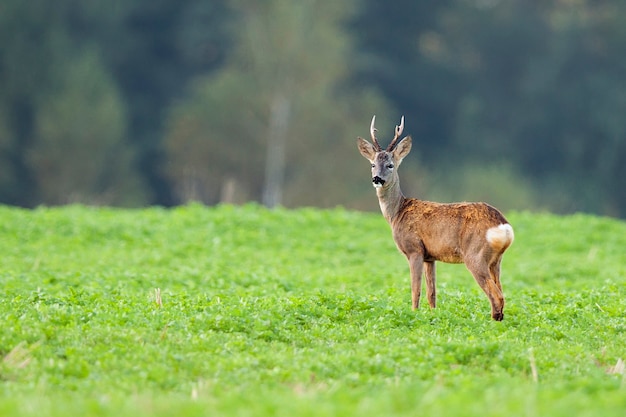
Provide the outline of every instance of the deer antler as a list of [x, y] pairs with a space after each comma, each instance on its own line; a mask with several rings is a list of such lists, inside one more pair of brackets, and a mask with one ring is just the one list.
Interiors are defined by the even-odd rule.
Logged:
[[375, 125], [375, 118], [376, 116], [374, 115], [371, 122], [370, 131], [371, 138], [375, 147], [377, 152], [383, 151], [382, 150], [382, 148], [378, 142], [376, 138], [375, 133], [377, 130], [374, 125]]
[[392, 141], [389, 145], [386, 150], [387, 152], [391, 152], [397, 146], [398, 140], [402, 133], [404, 128], [404, 116], [402, 116], [400, 125], [395, 127], [395, 135]]

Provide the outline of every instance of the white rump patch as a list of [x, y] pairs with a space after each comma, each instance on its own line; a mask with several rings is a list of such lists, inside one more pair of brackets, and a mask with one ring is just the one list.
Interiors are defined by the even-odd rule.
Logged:
[[494, 249], [499, 250], [504, 250], [510, 246], [514, 239], [514, 234], [512, 226], [509, 224], [500, 224], [499, 226], [488, 229], [486, 233], [486, 238], [489, 243]]

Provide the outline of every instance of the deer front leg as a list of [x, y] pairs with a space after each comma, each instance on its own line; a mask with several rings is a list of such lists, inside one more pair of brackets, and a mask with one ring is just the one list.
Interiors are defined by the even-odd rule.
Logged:
[[413, 310], [418, 309], [419, 307], [421, 288], [421, 283], [423, 268], [423, 255], [420, 253], [412, 253], [407, 256], [409, 264], [411, 277], [411, 283], [412, 305]]
[[436, 275], [435, 262], [433, 261], [431, 262], [424, 262], [424, 273], [426, 280], [427, 295], [429, 304], [431, 308], [436, 308]]

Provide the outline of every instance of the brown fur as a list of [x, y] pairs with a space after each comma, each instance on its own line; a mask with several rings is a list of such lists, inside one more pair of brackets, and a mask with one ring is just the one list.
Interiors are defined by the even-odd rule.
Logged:
[[362, 138], [358, 138], [358, 147], [361, 154], [372, 163], [372, 175], [383, 214], [391, 226], [394, 240], [398, 248], [408, 259], [411, 275], [412, 305], [415, 310], [419, 307], [422, 273], [425, 275], [428, 301], [433, 309], [436, 305], [436, 274], [435, 261], [450, 263], [464, 263], [482, 289], [490, 300], [492, 318], [499, 321], [503, 319], [504, 298], [500, 281], [500, 267], [502, 255], [514, 239], [513, 230], [504, 216], [495, 208], [485, 203], [457, 203], [447, 204], [424, 201], [404, 197], [400, 189], [397, 169], [411, 148], [411, 137], [406, 137], [390, 151], [379, 150]]

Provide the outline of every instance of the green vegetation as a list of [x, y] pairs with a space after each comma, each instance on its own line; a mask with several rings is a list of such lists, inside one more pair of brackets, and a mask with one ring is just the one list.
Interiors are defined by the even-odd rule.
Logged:
[[439, 264], [439, 307], [411, 312], [407, 263], [395, 248], [382, 216], [343, 210], [267, 210], [255, 205], [209, 207], [191, 205], [169, 210], [154, 208], [134, 211], [76, 206], [27, 210], [0, 207], [0, 283], [0, 415], [23, 416], [98, 415], [330, 415], [415, 415], [416, 411], [441, 415], [577, 415], [622, 416], [626, 406], [626, 376], [618, 361], [626, 358], [626, 323], [624, 317], [626, 273], [626, 223], [583, 215], [561, 217], [545, 214], [511, 213], [508, 217], [516, 229], [516, 242], [504, 257], [503, 280], [507, 302], [503, 323], [490, 320], [488, 301], [463, 266]]
[[407, 117], [405, 133], [413, 136], [415, 147], [405, 164], [404, 189], [429, 200], [486, 199], [505, 211], [543, 208], [558, 213], [586, 212], [626, 219], [626, 130], [624, 82], [626, 63], [626, 2], [618, 0], [395, 0], [294, 1], [290, 0], [124, 0], [112, 5], [110, 0], [3, 0], [0, 10], [0, 204], [28, 207], [74, 204], [138, 207], [152, 205], [173, 206], [196, 200], [206, 204], [260, 202], [265, 205], [335, 207], [365, 210], [377, 209], [363, 163], [353, 146], [356, 136], [368, 136], [369, 121], [375, 113], [381, 141], [388, 141], [402, 114]]

